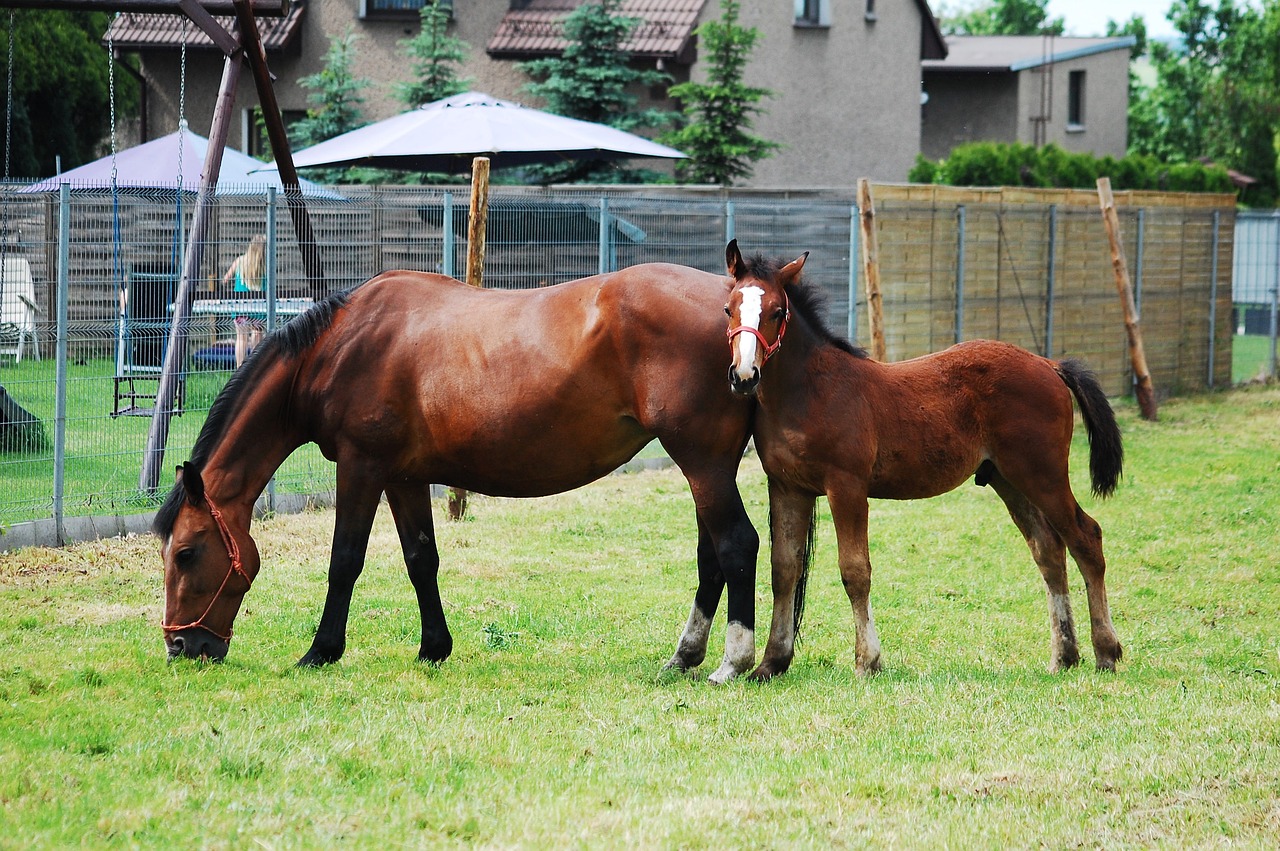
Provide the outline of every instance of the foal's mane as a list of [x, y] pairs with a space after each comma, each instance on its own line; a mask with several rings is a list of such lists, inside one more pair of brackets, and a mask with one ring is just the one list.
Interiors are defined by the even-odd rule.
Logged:
[[[330, 326], [337, 311], [346, 306], [351, 290], [331, 295], [267, 336], [241, 367], [234, 372], [213, 403], [191, 453], [190, 462], [198, 469], [202, 469], [213, 449], [224, 433], [246, 390], [259, 384], [260, 375], [271, 363], [296, 357], [309, 349]], [[152, 527], [157, 536], [165, 537], [171, 532], [184, 497], [183, 487], [176, 483], [157, 512]]]
[[[843, 335], [833, 330], [827, 321], [829, 295], [818, 286], [803, 284], [802, 280], [798, 279], [793, 283], [786, 286], [785, 290], [791, 310], [799, 314], [813, 330], [821, 342], [831, 345], [857, 358], [867, 358], [869, 353], [865, 349], [852, 343]], [[746, 270], [741, 279], [752, 277], [762, 281], [775, 281], [785, 262], [776, 259], [768, 258], [761, 254], [756, 254], [744, 259]]]

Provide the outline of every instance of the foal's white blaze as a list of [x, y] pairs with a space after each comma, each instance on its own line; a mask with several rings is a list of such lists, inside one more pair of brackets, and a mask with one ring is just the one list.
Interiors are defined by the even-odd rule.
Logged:
[[754, 631], [745, 627], [740, 623], [735, 621], [729, 623], [726, 635], [725, 655], [719, 668], [708, 678], [712, 684], [723, 684], [749, 669], [754, 664], [755, 654], [755, 644]]
[[[735, 337], [737, 356], [735, 364], [737, 377], [745, 382], [753, 378], [758, 341], [755, 334], [743, 333]], [[756, 286], [749, 286], [741, 289], [742, 299], [740, 310], [740, 325], [759, 331], [762, 308], [763, 289]]]

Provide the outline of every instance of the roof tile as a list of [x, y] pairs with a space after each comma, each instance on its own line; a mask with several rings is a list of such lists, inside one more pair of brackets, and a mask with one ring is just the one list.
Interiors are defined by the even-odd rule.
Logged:
[[[672, 58], [683, 52], [690, 38], [705, 0], [623, 0], [619, 9], [621, 15], [642, 19], [622, 48], [637, 56]], [[567, 44], [562, 34], [564, 18], [581, 4], [582, 0], [530, 0], [522, 9], [510, 11], [505, 15], [487, 46], [488, 54], [497, 57], [533, 56], [560, 53]]]

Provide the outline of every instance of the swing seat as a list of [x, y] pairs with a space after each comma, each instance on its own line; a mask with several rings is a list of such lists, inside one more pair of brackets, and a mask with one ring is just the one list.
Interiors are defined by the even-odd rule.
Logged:
[[[176, 283], [175, 275], [169, 273], [129, 271], [121, 292], [121, 306], [117, 326], [113, 417], [128, 416], [151, 416], [154, 412], [154, 402], [161, 379], [171, 320], [169, 309]], [[179, 376], [174, 405], [174, 415], [183, 414], [185, 398], [185, 373]]]
[[13, 356], [16, 364], [22, 361], [28, 340], [35, 360], [41, 359], [36, 315], [42, 312], [36, 301], [35, 288], [28, 259], [8, 257], [4, 259], [0, 282], [0, 354]]

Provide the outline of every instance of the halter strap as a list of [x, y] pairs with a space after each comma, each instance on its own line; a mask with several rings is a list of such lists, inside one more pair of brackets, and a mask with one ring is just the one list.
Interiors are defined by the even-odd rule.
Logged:
[[250, 586], [252, 581], [244, 569], [238, 544], [232, 535], [220, 510], [206, 494], [204, 499], [221, 537], [230, 559], [229, 568], [218, 589], [203, 613], [196, 620], [186, 624], [162, 624], [162, 630], [167, 634], [193, 628], [202, 629], [229, 644], [232, 636], [231, 629], [224, 635], [209, 627], [204, 621], [214, 605], [220, 597], [233, 573], [240, 574]]
[[780, 348], [786, 331], [789, 318], [789, 305], [785, 291], [783, 291], [783, 317], [780, 323], [777, 337], [773, 344], [769, 344], [762, 333], [758, 329], [743, 325], [727, 330], [727, 336], [731, 346], [735, 337], [744, 333], [749, 333], [755, 336], [761, 344], [765, 361], [769, 360]]

